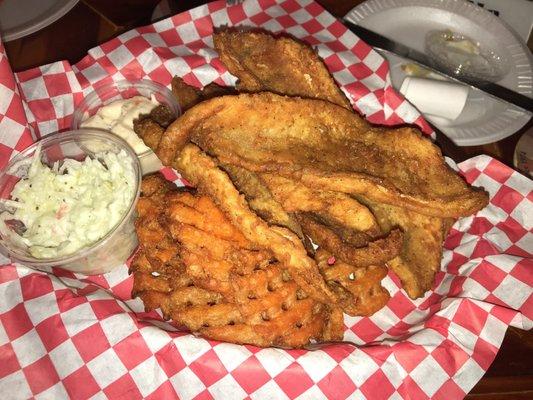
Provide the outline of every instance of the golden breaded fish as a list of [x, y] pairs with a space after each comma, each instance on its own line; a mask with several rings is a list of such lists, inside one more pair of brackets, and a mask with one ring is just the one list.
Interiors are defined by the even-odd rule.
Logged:
[[457, 217], [469, 215], [484, 207], [488, 201], [487, 193], [467, 185], [461, 177], [446, 165], [439, 149], [417, 130], [409, 127], [388, 129], [372, 126], [348, 110], [325, 101], [287, 97], [265, 92], [257, 94], [245, 94], [215, 98], [201, 103], [190, 109], [167, 129], [157, 152], [165, 165], [170, 165], [185, 143], [192, 141], [209, 154], [216, 157], [224, 164], [232, 164], [257, 172], [267, 172], [288, 177], [309, 187], [352, 194], [362, 194], [374, 201], [400, 206], [422, 214], [441, 217]]
[[270, 34], [256, 31], [245, 32], [230, 29], [226, 29], [214, 33], [213, 37], [215, 48], [220, 56], [221, 60], [228, 69], [230, 73], [239, 78], [237, 85], [238, 91], [253, 92], [266, 91], [294, 96], [299, 96], [326, 100], [352, 110], [350, 103], [334, 81], [324, 63], [310, 46], [293, 38], [284, 36], [274, 37]]

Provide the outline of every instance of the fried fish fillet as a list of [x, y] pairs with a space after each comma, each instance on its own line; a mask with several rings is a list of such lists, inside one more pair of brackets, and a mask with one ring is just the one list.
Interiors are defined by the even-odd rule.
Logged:
[[213, 82], [200, 89], [188, 84], [181, 78], [177, 76], [174, 76], [171, 82], [172, 91], [182, 111], [186, 110], [198, 103], [204, 100], [223, 95], [234, 94], [235, 90], [233, 87], [221, 86]]
[[393, 229], [386, 237], [367, 242], [364, 246], [355, 245], [349, 242], [349, 235], [339, 235], [330, 228], [322, 223], [310, 213], [298, 213], [297, 217], [304, 230], [304, 233], [312, 239], [314, 243], [328, 251], [341, 260], [356, 267], [363, 267], [373, 265], [382, 265], [396, 257], [400, 252], [403, 241], [403, 233], [398, 229]]
[[270, 250], [279, 261], [286, 265], [294, 279], [309, 295], [318, 301], [334, 304], [334, 297], [323, 281], [316, 265], [312, 259], [307, 256], [304, 246], [292, 232], [283, 228], [271, 227], [264, 221], [251, 211], [245, 200], [233, 185], [227, 174], [218, 168], [214, 160], [201, 151], [198, 147], [192, 144], [188, 144], [181, 151], [171, 164], [175, 168], [194, 186], [211, 197], [228, 217], [232, 223], [238, 226], [248, 240], [263, 248]]
[[319, 302], [307, 296], [284, 269], [279, 265], [274, 264], [266, 268], [253, 271], [249, 276], [241, 276], [235, 275], [232, 281], [235, 292], [236, 304], [244, 323], [221, 327], [211, 327], [203, 332], [216, 340], [233, 341], [235, 337], [244, 338], [251, 342], [253, 338], [257, 345], [257, 337], [264, 341], [258, 344], [262, 346], [297, 347], [307, 344], [313, 339], [321, 341], [334, 340], [341, 338], [340, 329], [342, 323], [330, 331], [329, 324], [333, 322], [329, 306]]
[[215, 48], [219, 54], [221, 60], [228, 69], [230, 73], [238, 78], [237, 89], [241, 91], [253, 92], [266, 91], [294, 96], [322, 99], [352, 110], [350, 103], [346, 97], [335, 83], [326, 67], [315, 51], [308, 45], [290, 37], [274, 37], [268, 33], [253, 31], [246, 32], [226, 29], [214, 33], [213, 38]]
[[404, 232], [404, 239], [399, 256], [390, 261], [388, 265], [399, 277], [406, 292], [413, 299], [423, 296], [426, 291], [430, 290], [434, 282], [435, 275], [440, 269], [442, 254], [442, 246], [449, 229], [455, 220], [450, 218], [443, 218], [433, 217], [414, 212], [400, 207], [377, 203], [358, 195], [358, 199], [372, 210], [384, 232], [388, 232], [392, 229], [399, 228]]
[[[169, 189], [159, 175], [144, 179], [137, 228], [140, 239], [140, 249], [133, 261], [130, 269], [134, 276], [133, 295], [141, 297], [147, 310], [160, 308], [164, 316], [200, 335], [208, 338], [258, 346], [302, 347], [313, 341], [327, 341], [342, 339], [342, 313], [339, 308], [315, 301], [295, 282], [285, 266], [273, 258], [270, 250], [258, 249], [236, 228], [209, 197]], [[173, 252], [171, 257], [159, 258], [156, 264], [151, 256], [162, 245]], [[161, 242], [149, 240], [156, 232]], [[160, 228], [152, 232], [155, 225]]]
[[146, 146], [152, 149], [157, 149], [159, 145], [161, 139], [165, 133], [165, 129], [154, 120], [149, 117], [147, 118], [143, 118], [135, 119], [133, 123], [135, 133], [142, 139]]
[[169, 165], [189, 140], [225, 164], [232, 164], [260, 173], [266, 172], [288, 177], [309, 187], [352, 194], [362, 194], [374, 201], [400, 206], [427, 215], [445, 217], [457, 217], [469, 215], [484, 207], [488, 201], [487, 193], [470, 187], [452, 170], [446, 165], [439, 149], [413, 128], [386, 129], [372, 126], [345, 109], [325, 101], [285, 97], [269, 93], [219, 97], [200, 103], [189, 110], [169, 127], [162, 138], [158, 153], [163, 163]]
[[367, 235], [371, 238], [379, 235], [381, 231], [377, 222], [374, 216], [367, 207], [361, 204], [353, 198], [343, 193], [323, 190], [315, 188], [312, 189], [293, 180], [274, 174], [263, 173], [260, 177], [276, 201], [280, 203], [286, 211], [291, 213], [302, 212], [312, 212], [320, 215], [329, 222]]
[[[356, 115], [351, 118], [336, 109], [292, 99], [292, 104], [284, 103], [273, 95], [265, 94], [232, 104], [223, 101], [204, 108], [188, 120], [179, 121], [166, 132], [148, 124], [145, 128], [147, 140], [152, 139], [153, 148], [171, 163], [195, 131], [198, 139], [192, 139], [212, 155], [218, 156], [217, 163], [223, 165], [240, 191], [245, 194], [251, 208], [264, 218], [285, 222], [275, 224], [287, 227], [301, 236], [301, 228], [291, 215], [296, 211], [313, 211], [314, 220], [305, 227], [310, 233], [310, 227], [331, 245], [329, 249], [346, 254], [371, 241], [371, 235], [365, 236], [357, 233], [358, 221], [352, 221], [349, 213], [344, 213], [350, 203], [326, 201], [321, 194], [325, 192], [336, 193], [330, 199], [349, 198], [347, 194], [359, 197], [379, 218], [379, 231], [389, 232], [398, 227], [405, 233], [401, 254], [388, 263], [399, 276], [408, 294], [413, 298], [421, 296], [430, 288], [440, 264], [442, 242], [453, 219], [476, 211], [487, 202], [486, 193], [474, 191], [444, 165], [440, 151], [410, 128], [396, 129], [392, 135], [387, 130], [373, 127]], [[239, 89], [249, 91], [268, 90], [283, 94], [322, 99], [350, 109], [345, 97], [335, 95], [335, 83], [316, 54], [309, 55], [303, 45], [289, 38], [274, 38], [265, 34], [225, 31], [217, 34], [215, 44], [230, 72], [240, 78]], [[217, 137], [217, 117], [228, 120], [221, 139]], [[204, 99], [199, 90], [189, 88], [192, 94], [190, 106]], [[227, 143], [236, 152], [224, 156], [220, 155]], [[313, 81], [329, 88], [321, 95]], [[258, 177], [265, 183], [264, 176], [270, 176], [273, 184], [260, 185]], [[297, 57], [304, 57], [306, 68], [301, 69]], [[365, 218], [369, 211], [360, 213], [359, 218]], [[253, 44], [261, 43], [263, 47], [254, 48]], [[181, 81], [180, 90], [187, 91]], [[257, 113], [248, 112], [256, 106]], [[316, 226], [316, 218], [320, 220], [320, 226]], [[338, 296], [338, 287], [332, 291]]]
[[[169, 109], [163, 106], [158, 106], [149, 114], [133, 120], [135, 133], [144, 141], [146, 145], [152, 149], [157, 149], [164, 134], [165, 130], [175, 119], [174, 114], [169, 114]], [[186, 83], [182, 78], [175, 76], [171, 82], [172, 91], [179, 105], [182, 112], [183, 112], [201, 101], [215, 97], [235, 93], [235, 89], [231, 87], [224, 87], [214, 83], [209, 84], [203, 88], [199, 89]]]
[[249, 206], [258, 216], [265, 220], [268, 224], [287, 228], [297, 235], [302, 242], [309, 253], [312, 254], [313, 250], [312, 246], [308, 239], [304, 234], [299, 224], [292, 214], [291, 211], [281, 205], [273, 196], [271, 192], [262, 179], [255, 173], [233, 165], [221, 165], [222, 169], [228, 174], [236, 188], [244, 195]]
[[[312, 253], [313, 249], [307, 237], [303, 234], [302, 229], [296, 219], [279, 204], [272, 196], [269, 190], [257, 174], [246, 169], [231, 165], [222, 165], [222, 168], [227, 172], [236, 188], [245, 195], [249, 206], [258, 215], [271, 225], [275, 225], [285, 227], [298, 235], [308, 252]], [[134, 122], [135, 131], [148, 147], [155, 149], [157, 154], [160, 140], [165, 131], [160, 125], [150, 118], [145, 118]]]

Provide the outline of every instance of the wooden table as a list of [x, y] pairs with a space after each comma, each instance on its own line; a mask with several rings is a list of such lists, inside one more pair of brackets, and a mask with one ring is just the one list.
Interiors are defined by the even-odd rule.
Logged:
[[[82, 0], [69, 14], [50, 26], [25, 38], [5, 44], [11, 66], [16, 71], [58, 60], [66, 59], [73, 63], [79, 60], [90, 48], [134, 27], [149, 23], [152, 11], [159, 0], [115, 0], [111, 2], [104, 0]], [[509, 399], [533, 399], [533, 333], [510, 328], [506, 335], [500, 351], [491, 367], [466, 399], [492, 400]], [[458, 162], [479, 154], [488, 154], [511, 166], [514, 149], [523, 132], [533, 125], [531, 119], [526, 126], [516, 133], [501, 141], [481, 146], [459, 147], [437, 131], [437, 141], [444, 153]], [[363, 0], [318, 0], [329, 12], [340, 18]], [[187, 10], [206, 1], [194, 0], [190, 1], [174, 0], [171, 6], [173, 13]]]

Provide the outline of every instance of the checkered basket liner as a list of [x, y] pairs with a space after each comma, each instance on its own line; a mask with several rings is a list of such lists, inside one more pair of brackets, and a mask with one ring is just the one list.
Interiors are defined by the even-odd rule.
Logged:
[[[174, 329], [155, 312], [145, 313], [139, 299], [131, 299], [132, 281], [124, 265], [105, 275], [87, 277], [58, 270], [39, 272], [0, 257], [0, 362], [0, 392], [4, 399], [94, 398], [267, 399], [318, 399], [322, 398], [383, 399], [462, 399], [488, 369], [500, 346], [508, 326], [531, 329], [533, 316], [533, 242], [532, 181], [488, 156], [479, 156], [459, 164], [458, 169], [474, 186], [482, 186], [490, 192], [490, 205], [476, 215], [457, 221], [446, 240], [442, 265], [433, 290], [414, 302], [405, 295], [396, 276], [390, 273], [383, 283], [393, 297], [385, 308], [369, 318], [345, 317], [345, 343], [330, 345], [314, 351], [267, 349], [208, 341]], [[249, 0], [230, 8], [221, 0], [123, 34], [91, 51], [75, 66], [63, 61], [13, 74], [0, 42], [0, 167], [35, 139], [70, 127], [74, 106], [100, 82], [123, 79], [149, 79], [168, 85], [173, 75], [183, 76], [187, 83], [202, 86], [209, 83], [234, 84], [235, 78], [228, 74], [212, 47], [213, 26], [258, 26], [271, 31], [285, 31], [315, 46], [333, 75], [358, 110], [373, 122], [386, 124], [417, 123], [427, 134], [432, 131], [416, 110], [392, 89], [387, 62], [320, 6], [309, 0], [266, 1]], [[172, 169], [163, 171], [168, 178], [180, 182]]]

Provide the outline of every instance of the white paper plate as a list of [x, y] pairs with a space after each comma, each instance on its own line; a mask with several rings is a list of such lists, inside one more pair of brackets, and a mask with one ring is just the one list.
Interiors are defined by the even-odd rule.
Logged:
[[[533, 98], [533, 63], [531, 53], [527, 47], [501, 19], [475, 5], [462, 0], [368, 0], [350, 11], [345, 17], [353, 22], [423, 52], [425, 38], [427, 31], [450, 29], [470, 37], [476, 41], [493, 43], [495, 51], [504, 55], [510, 62], [510, 71], [498, 84]], [[457, 120], [451, 121], [424, 116], [428, 121], [432, 123], [455, 143], [461, 146], [472, 146], [495, 142], [513, 134], [528, 122], [529, 116], [519, 108], [497, 100], [479, 91], [470, 91], [465, 108]], [[398, 90], [406, 74], [401, 69], [401, 65], [406, 63], [405, 59], [392, 55], [384, 54], [389, 61], [393, 86]]]
[[77, 4], [79, 0], [0, 0], [0, 27], [2, 40], [6, 42], [26, 36], [39, 30], [51, 24], [66, 14]]

